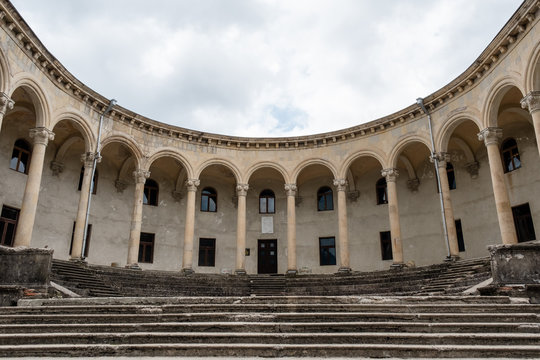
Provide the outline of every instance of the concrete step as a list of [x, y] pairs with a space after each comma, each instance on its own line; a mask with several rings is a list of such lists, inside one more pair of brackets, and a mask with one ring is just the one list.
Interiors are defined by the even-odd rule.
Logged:
[[504, 357], [537, 358], [540, 351], [540, 346], [533, 345], [523, 346], [489, 345], [422, 345], [360, 344], [251, 344], [126, 344], [114, 345], [102, 344], [96, 345], [90, 344], [20, 345], [10, 345], [0, 346], [0, 356], [18, 357], [23, 356], [41, 356], [45, 354], [52, 356], [114, 356], [205, 356], [236, 357], [240, 354], [250, 357], [272, 357], [276, 358], [289, 357], [417, 357], [439, 358]]

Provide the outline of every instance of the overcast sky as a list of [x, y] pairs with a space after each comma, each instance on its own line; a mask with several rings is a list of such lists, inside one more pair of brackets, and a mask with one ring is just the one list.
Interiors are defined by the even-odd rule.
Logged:
[[476, 59], [520, 5], [521, 1], [512, 0], [230, 0], [12, 0], [15, 6], [50, 52], [78, 79], [105, 97], [117, 99], [120, 105], [155, 120], [201, 131], [242, 136], [294, 136], [337, 130], [373, 120], [401, 109], [439, 89], [463, 72]]

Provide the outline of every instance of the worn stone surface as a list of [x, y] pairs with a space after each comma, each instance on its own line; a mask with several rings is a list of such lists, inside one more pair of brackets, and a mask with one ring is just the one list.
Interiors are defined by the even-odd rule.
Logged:
[[48, 285], [52, 261], [53, 250], [49, 249], [23, 248], [12, 248], [0, 246], [0, 285], [17, 285], [29, 287], [45, 287]]
[[497, 245], [489, 247], [491, 255], [491, 262], [494, 284], [501, 286], [505, 285], [520, 284], [540, 284], [540, 241], [531, 241], [533, 242], [523, 243], [512, 245]]

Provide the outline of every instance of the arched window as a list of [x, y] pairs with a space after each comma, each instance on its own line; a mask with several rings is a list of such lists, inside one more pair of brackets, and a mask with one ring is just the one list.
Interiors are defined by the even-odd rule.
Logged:
[[273, 191], [268, 189], [261, 191], [259, 198], [259, 211], [261, 214], [265, 214], [269, 213], [271, 214], [275, 213], [275, 196]]
[[29, 166], [31, 149], [29, 144], [24, 140], [20, 139], [15, 142], [13, 149], [12, 156], [10, 163], [10, 169], [23, 173], [27, 174]]
[[[97, 192], [97, 186], [98, 174], [98, 170], [96, 169], [93, 180], [93, 189], [92, 194], [96, 194]], [[81, 191], [82, 187], [82, 184], [84, 176], [84, 170], [85, 170], [84, 166], [82, 166], [80, 174], [79, 182], [78, 186], [78, 190]], [[91, 171], [91, 169], [88, 170]]]
[[514, 138], [509, 138], [502, 143], [501, 149], [504, 169], [505, 173], [513, 171], [521, 167], [520, 157], [518, 148], [517, 143]]
[[147, 205], [158, 206], [159, 187], [158, 183], [155, 181], [151, 179], [147, 179], [145, 183], [144, 189], [143, 200], [143, 204]]
[[217, 193], [213, 188], [207, 187], [202, 190], [201, 195], [201, 204], [200, 211], [207, 212], [216, 212], [217, 210]]
[[377, 181], [376, 186], [376, 190], [377, 204], [387, 204], [388, 202], [387, 189], [387, 184], [386, 179], [387, 178], [383, 177]]
[[318, 211], [322, 211], [333, 210], [333, 193], [331, 188], [324, 186], [319, 189], [317, 193]]
[[447, 177], [449, 185], [449, 189], [451, 190], [456, 189], [456, 182], [454, 169], [453, 165], [449, 162], [447, 162], [446, 167]]

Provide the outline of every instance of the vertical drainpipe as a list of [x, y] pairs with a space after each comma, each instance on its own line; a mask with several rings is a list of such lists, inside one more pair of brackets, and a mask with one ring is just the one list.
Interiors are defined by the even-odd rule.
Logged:
[[443, 195], [439, 173], [439, 160], [435, 153], [435, 149], [434, 138], [432, 128], [432, 121], [431, 116], [427, 110], [424, 105], [423, 98], [417, 98], [417, 104], [427, 116], [429, 128], [431, 144], [431, 158], [433, 162], [435, 167], [435, 171], [439, 192], [440, 204], [441, 210], [441, 214], [443, 225], [444, 238], [446, 246], [447, 251], [447, 255], [446, 260], [449, 261], [451, 257], [449, 242], [446, 215], [444, 209], [444, 202]]
[[89, 216], [91, 203], [92, 195], [94, 188], [94, 179], [97, 163], [101, 157], [100, 153], [101, 139], [102, 128], [104, 116], [111, 111], [112, 107], [118, 102], [112, 98], [107, 108], [100, 116], [97, 139], [96, 144], [96, 151], [94, 155], [92, 167], [92, 171], [90, 181], [90, 186], [85, 219], [84, 228], [84, 233], [81, 254], [81, 260], [85, 260], [84, 254], [87, 241], [88, 229]]

